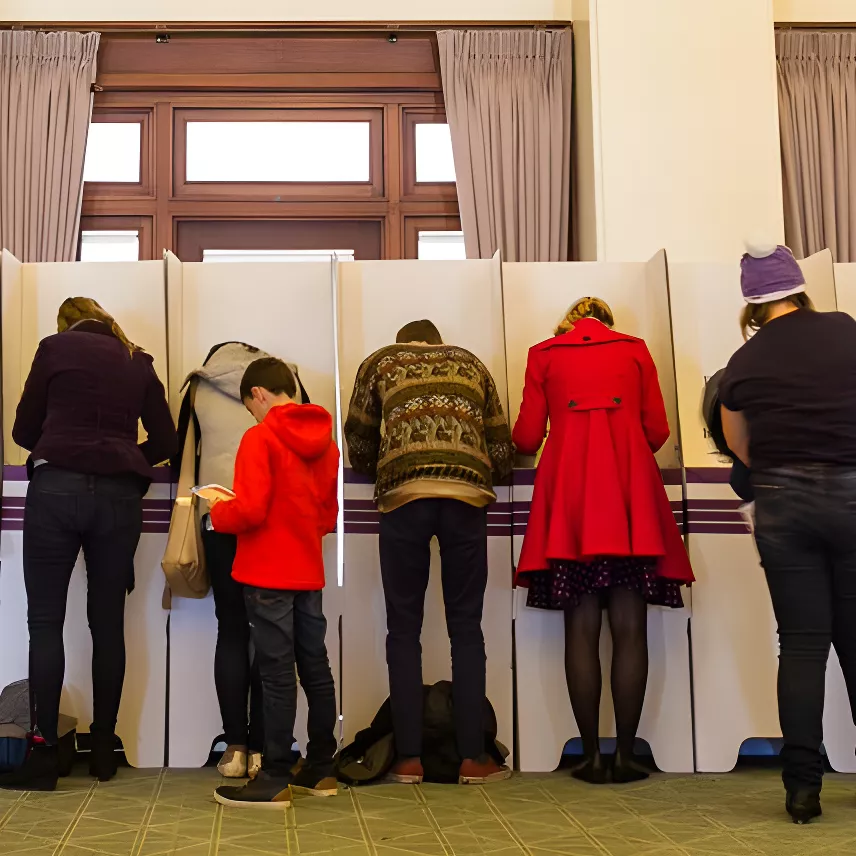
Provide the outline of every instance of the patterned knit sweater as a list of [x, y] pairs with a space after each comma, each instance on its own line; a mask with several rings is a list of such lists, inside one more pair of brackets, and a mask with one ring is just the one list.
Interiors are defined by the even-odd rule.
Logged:
[[352, 469], [376, 478], [375, 499], [409, 482], [426, 479], [460, 483], [483, 491], [494, 499], [492, 485], [510, 474], [513, 464], [513, 450], [509, 429], [493, 380], [485, 366], [474, 355], [462, 348], [446, 345], [396, 344], [381, 349], [367, 358], [359, 369], [344, 430]]

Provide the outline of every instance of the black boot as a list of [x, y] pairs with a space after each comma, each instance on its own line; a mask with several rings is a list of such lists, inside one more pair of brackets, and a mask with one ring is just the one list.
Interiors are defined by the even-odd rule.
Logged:
[[595, 751], [593, 755], [587, 756], [583, 762], [571, 770], [572, 777], [591, 784], [601, 785], [607, 783], [607, 769], [605, 764], [599, 751]]
[[646, 780], [651, 773], [635, 762], [633, 754], [627, 755], [618, 750], [615, 755], [612, 773], [612, 781], [616, 784], [625, 784]]
[[822, 811], [819, 794], [815, 792], [804, 790], [788, 791], [786, 799], [786, 809], [795, 824], [803, 825], [822, 815]]
[[71, 731], [60, 738], [57, 745], [58, 755], [58, 765], [59, 777], [64, 778], [70, 776], [72, 772], [76, 759], [77, 752], [76, 747], [76, 731]]
[[102, 782], [110, 781], [116, 775], [118, 766], [117, 755], [117, 740], [114, 733], [93, 732], [90, 735], [90, 762], [89, 767], [90, 775]]
[[56, 791], [59, 774], [59, 759], [57, 747], [40, 744], [32, 745], [27, 758], [22, 766], [16, 771], [0, 776], [0, 789], [27, 791]]

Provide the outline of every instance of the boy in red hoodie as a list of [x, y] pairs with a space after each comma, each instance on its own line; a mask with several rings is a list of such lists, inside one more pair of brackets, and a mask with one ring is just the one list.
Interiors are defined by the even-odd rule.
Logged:
[[[263, 358], [248, 365], [240, 386], [241, 399], [259, 424], [248, 430], [240, 445], [235, 466], [234, 499], [217, 501], [210, 510], [213, 530], [237, 535], [237, 552], [231, 575], [242, 584], [263, 691], [265, 741], [262, 772], [244, 787], [219, 787], [214, 798], [224, 805], [287, 808], [292, 789], [324, 797], [337, 794], [332, 762], [337, 746], [335, 731], [337, 712], [334, 683], [325, 646], [326, 622], [322, 609], [322, 589], [326, 583], [321, 544], [324, 535], [334, 530], [338, 513], [337, 482], [339, 452], [332, 438], [331, 414], [317, 405], [294, 403], [297, 389], [293, 374], [286, 364], [276, 358]], [[308, 746], [305, 764], [295, 773], [294, 730], [297, 702], [295, 665], [308, 701]]]

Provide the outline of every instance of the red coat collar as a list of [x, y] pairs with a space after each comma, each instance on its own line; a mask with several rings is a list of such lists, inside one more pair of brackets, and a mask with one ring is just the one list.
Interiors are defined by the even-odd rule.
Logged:
[[637, 338], [612, 329], [592, 318], [585, 318], [575, 322], [573, 330], [545, 341], [535, 346], [532, 350], [547, 350], [559, 346], [577, 346], [594, 345], [622, 341], [639, 341]]

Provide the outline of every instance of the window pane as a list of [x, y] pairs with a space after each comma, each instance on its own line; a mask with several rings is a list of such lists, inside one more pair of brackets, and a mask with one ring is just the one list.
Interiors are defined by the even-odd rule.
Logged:
[[140, 183], [141, 141], [141, 124], [137, 122], [92, 122], [90, 126], [88, 135], [84, 169], [84, 182]]
[[204, 249], [203, 254], [203, 262], [229, 263], [234, 262], [321, 262], [329, 264], [334, 258], [339, 261], [354, 261], [354, 250], [240, 250]]
[[81, 236], [80, 260], [84, 262], [110, 262], [139, 261], [139, 233], [135, 231], [116, 231], [82, 231]]
[[426, 123], [417, 123], [415, 129], [416, 181], [424, 183], [454, 182], [456, 178], [452, 150], [451, 138], [448, 124]]
[[187, 122], [186, 181], [194, 182], [370, 182], [370, 122]]
[[462, 260], [466, 259], [463, 231], [418, 231], [418, 259], [433, 260]]

